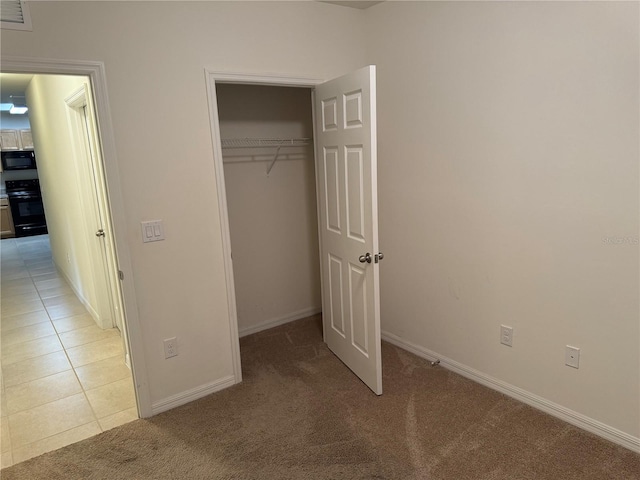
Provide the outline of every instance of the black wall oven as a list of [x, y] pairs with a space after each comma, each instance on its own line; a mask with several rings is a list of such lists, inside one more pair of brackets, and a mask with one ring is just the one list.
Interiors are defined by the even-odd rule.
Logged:
[[38, 179], [30, 179], [28, 180], [7, 180], [5, 183], [14, 224], [16, 237], [22, 237], [34, 235], [47, 234], [47, 229], [43, 204]]
[[36, 164], [35, 153], [32, 151], [6, 151], [0, 153], [3, 171], [37, 169]]

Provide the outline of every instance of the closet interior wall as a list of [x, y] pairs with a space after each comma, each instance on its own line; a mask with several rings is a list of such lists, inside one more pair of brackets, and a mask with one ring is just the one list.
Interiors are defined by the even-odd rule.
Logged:
[[[243, 336], [273, 326], [317, 313], [321, 311], [321, 296], [313, 141], [307, 145], [282, 147], [279, 151], [277, 160], [267, 176], [267, 171], [276, 153], [277, 147], [223, 148], [224, 171], [232, 252], [239, 334]], [[313, 127], [311, 90], [303, 88], [225, 84], [216, 84], [221, 139], [232, 139], [283, 138], [313, 138]]]

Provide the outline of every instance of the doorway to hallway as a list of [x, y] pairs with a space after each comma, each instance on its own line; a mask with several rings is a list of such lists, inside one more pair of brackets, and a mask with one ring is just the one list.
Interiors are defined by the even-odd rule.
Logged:
[[[82, 439], [112, 427], [138, 418], [133, 376], [130, 368], [119, 276], [103, 167], [103, 153], [90, 75], [83, 76], [35, 74], [24, 88], [31, 95], [29, 120], [37, 157], [37, 174], [41, 186], [49, 235], [2, 240], [2, 328], [0, 332], [2, 377], [2, 468]], [[2, 81], [11, 74], [1, 73]]]

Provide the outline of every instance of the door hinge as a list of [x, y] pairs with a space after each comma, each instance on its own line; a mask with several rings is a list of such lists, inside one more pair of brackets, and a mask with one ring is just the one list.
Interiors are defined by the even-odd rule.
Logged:
[[124, 275], [123, 271], [119, 270], [118, 271], [118, 276], [120, 280], [124, 280]]

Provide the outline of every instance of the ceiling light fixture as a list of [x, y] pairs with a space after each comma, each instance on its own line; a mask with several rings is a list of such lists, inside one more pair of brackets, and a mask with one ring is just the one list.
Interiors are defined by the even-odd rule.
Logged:
[[28, 108], [25, 106], [18, 106], [14, 105], [10, 108], [9, 113], [12, 114], [24, 114], [27, 112]]
[[[25, 103], [25, 95], [10, 95], [9, 98], [10, 101], [14, 102], [9, 111], [10, 114], [25, 114], [28, 109]], [[16, 103], [16, 98], [18, 100]]]
[[11, 108], [13, 108], [14, 104], [12, 103], [0, 103], [0, 111], [10, 111]]

